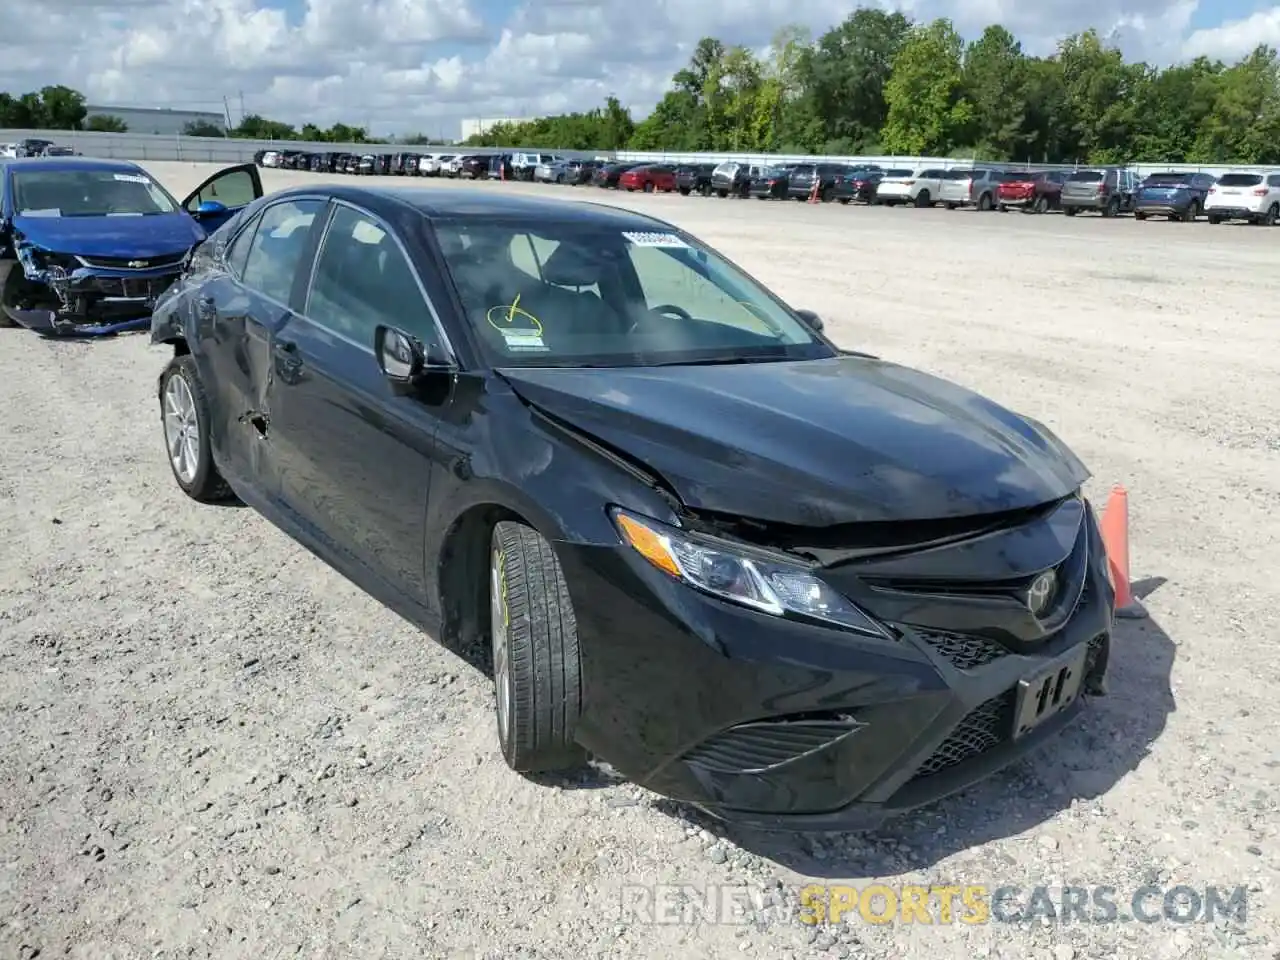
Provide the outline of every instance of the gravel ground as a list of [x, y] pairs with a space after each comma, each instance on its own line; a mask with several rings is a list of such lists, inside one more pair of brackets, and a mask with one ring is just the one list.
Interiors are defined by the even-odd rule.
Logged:
[[[535, 784], [508, 771], [499, 757], [487, 681], [360, 592], [247, 509], [200, 507], [179, 494], [163, 458], [154, 383], [165, 356], [137, 336], [93, 344], [49, 343], [10, 329], [0, 345], [0, 671], [0, 957], [439, 958], [681, 957], [1018, 958], [1141, 960], [1280, 956], [1275, 899], [1280, 880], [1277, 636], [1280, 482], [1279, 231], [1258, 228], [602, 194], [590, 197], [656, 212], [715, 244], [794, 303], [820, 312], [837, 340], [950, 377], [1048, 423], [1092, 465], [1097, 498], [1119, 481], [1130, 488], [1134, 570], [1152, 616], [1118, 627], [1110, 696], [1045, 752], [977, 789], [868, 836], [733, 836], [599, 770], [577, 780]], [[802, 883], [865, 884], [874, 878], [892, 884], [1046, 887], [1111, 885], [1122, 912], [1141, 886], [1248, 889], [1247, 921], [1066, 923], [1039, 916], [1009, 923], [796, 923], [794, 894]], [[151, 165], [180, 194], [208, 173], [194, 164]], [[710, 898], [684, 914], [658, 885], [681, 885]], [[266, 172], [268, 189], [316, 176]], [[482, 183], [483, 190], [589, 191]]]

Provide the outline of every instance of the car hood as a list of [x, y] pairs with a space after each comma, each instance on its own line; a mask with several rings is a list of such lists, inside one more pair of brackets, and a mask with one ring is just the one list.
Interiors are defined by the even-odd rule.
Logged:
[[13, 221], [15, 229], [30, 243], [50, 252], [88, 256], [147, 258], [186, 250], [205, 236], [203, 229], [187, 213], [179, 213], [131, 217], [127, 216], [104, 217], [64, 217], [16, 216]]
[[528, 403], [643, 464], [661, 476], [687, 506], [743, 518], [796, 526], [954, 518], [1032, 507], [1069, 495], [1089, 477], [1086, 467], [1047, 429], [959, 386], [915, 370], [869, 358], [844, 356], [814, 361], [627, 369], [509, 368], [498, 371]]

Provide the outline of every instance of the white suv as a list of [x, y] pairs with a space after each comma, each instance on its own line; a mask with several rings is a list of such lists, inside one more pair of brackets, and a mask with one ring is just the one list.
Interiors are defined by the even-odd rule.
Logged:
[[941, 181], [945, 178], [945, 170], [937, 168], [928, 168], [914, 171], [894, 169], [887, 171], [879, 182], [875, 196], [876, 203], [890, 206], [909, 203], [919, 207], [931, 207], [939, 198]]
[[1257, 224], [1274, 225], [1280, 217], [1280, 173], [1228, 173], [1222, 175], [1208, 191], [1203, 208], [1209, 222], [1214, 225], [1232, 219], [1243, 219]]

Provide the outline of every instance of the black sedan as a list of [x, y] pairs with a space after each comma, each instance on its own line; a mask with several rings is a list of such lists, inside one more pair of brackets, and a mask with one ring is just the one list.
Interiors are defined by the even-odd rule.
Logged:
[[327, 184], [285, 191], [256, 202], [197, 249], [184, 276], [155, 310], [151, 340], [173, 351], [157, 385], [164, 439], [177, 486], [200, 502], [239, 497], [389, 607], [494, 674], [498, 739], [509, 766], [528, 773], [576, 766], [588, 751], [647, 787], [730, 819], [768, 827], [834, 829], [869, 825], [965, 786], [1044, 743], [1103, 691], [1114, 602], [1094, 512], [1079, 490], [1088, 471], [1050, 430], [949, 382], [831, 344], [815, 314], [794, 309], [696, 238], [656, 218], [604, 206], [461, 190], [388, 190]]

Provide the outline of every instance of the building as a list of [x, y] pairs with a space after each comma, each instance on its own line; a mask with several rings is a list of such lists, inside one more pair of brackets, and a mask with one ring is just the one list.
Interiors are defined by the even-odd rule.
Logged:
[[524, 118], [496, 118], [474, 119], [462, 119], [460, 126], [460, 141], [465, 141], [471, 137], [483, 134], [500, 124], [512, 125], [531, 122], [534, 118], [526, 117]]
[[221, 112], [184, 110], [164, 108], [143, 108], [88, 105], [86, 109], [86, 120], [95, 116], [111, 116], [119, 118], [126, 126], [129, 133], [172, 135], [181, 134], [190, 123], [212, 124], [224, 132], [227, 127], [226, 116]]

